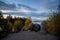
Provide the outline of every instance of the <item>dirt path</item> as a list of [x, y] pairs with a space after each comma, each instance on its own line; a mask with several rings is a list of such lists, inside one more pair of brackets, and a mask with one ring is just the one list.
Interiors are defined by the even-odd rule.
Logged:
[[34, 32], [28, 31], [30, 32], [24, 31], [22, 32], [21, 32], [10, 34], [6, 37], [1, 40], [56, 40], [56, 37], [48, 34], [46, 34], [39, 32]]

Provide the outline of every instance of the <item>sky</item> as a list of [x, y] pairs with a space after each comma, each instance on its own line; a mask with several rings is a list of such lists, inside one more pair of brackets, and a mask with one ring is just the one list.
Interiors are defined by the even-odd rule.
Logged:
[[9, 4], [12, 3], [16, 3], [17, 4], [18, 3], [30, 6], [31, 7], [37, 9], [41, 11], [41, 10], [45, 10], [44, 11], [48, 9], [55, 9], [58, 3], [58, 0], [1, 0]]
[[[44, 16], [46, 15], [44, 13], [47, 13], [48, 14], [49, 12], [51, 12], [51, 11], [56, 11], [57, 10], [57, 6], [59, 2], [59, 0], [0, 0], [8, 4], [14, 4], [15, 3], [15, 4], [23, 4], [23, 5], [26, 5], [37, 10], [35, 17], [37, 15], [38, 16], [38, 15], [41, 15], [43, 13]], [[28, 11], [30, 12], [29, 10], [26, 10], [26, 9], [20, 9], [20, 11], [22, 11], [22, 12], [28, 12]], [[27, 15], [33, 15], [33, 14], [27, 14]], [[46, 18], [45, 16], [44, 18]], [[26, 13], [25, 13], [26, 14]], [[36, 17], [37, 18], [37, 17]], [[41, 19], [41, 18], [40, 19]]]

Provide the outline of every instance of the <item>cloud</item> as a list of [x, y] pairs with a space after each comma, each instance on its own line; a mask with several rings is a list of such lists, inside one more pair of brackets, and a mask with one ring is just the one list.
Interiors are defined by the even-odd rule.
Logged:
[[[26, 16], [20, 16], [16, 15], [12, 15], [11, 14], [12, 18], [17, 17], [21, 17], [22, 18]], [[10, 15], [4, 14], [3, 17], [5, 18]]]
[[31, 10], [25, 9], [19, 9], [16, 11], [21, 12], [31, 12]]
[[[40, 21], [47, 20], [48, 17], [37, 17], [31, 16], [32, 21]], [[20, 16], [16, 15], [12, 15], [11, 14], [12, 18], [17, 17], [26, 18], [30, 18], [27, 16]], [[2, 16], [5, 18], [10, 15], [6, 15], [6, 14]]]
[[[25, 5], [23, 5], [19, 4], [19, 8], [18, 8], [15, 10], [0, 10], [4, 13], [8, 13], [6, 14], [10, 13], [13, 14], [11, 13], [15, 14], [11, 16], [15, 17], [13, 16], [19, 17], [17, 16], [22, 17], [31, 17], [33, 21], [34, 20], [46, 20], [47, 19], [46, 15], [47, 16], [50, 10], [48, 10], [44, 8], [46, 5], [42, 6], [39, 6], [42, 7], [40, 10], [35, 10], [37, 11], [31, 10], [31, 8]], [[3, 15], [6, 17], [8, 15]], [[40, 4], [39, 3], [39, 5], [40, 5]], [[43, 4], [42, 3], [42, 5], [43, 5]], [[39, 7], [38, 7], [38, 8], [39, 8]]]
[[4, 13], [14, 12], [12, 10], [0, 10]]
[[13, 12], [22, 12], [26, 13], [27, 12], [31, 12], [31, 10], [23, 9], [19, 9], [17, 10], [0, 10], [4, 13], [8, 13]]
[[31, 17], [32, 19], [32, 21], [37, 21], [35, 20], [40, 21], [47, 20], [48, 17]]
[[25, 9], [21, 9], [19, 10], [1, 10], [2, 12], [8, 14], [21, 16], [32, 17], [33, 16], [34, 17], [38, 17], [36, 18], [41, 17], [48, 17], [49, 15], [49, 13], [42, 12], [34, 11], [36, 12], [29, 10]]

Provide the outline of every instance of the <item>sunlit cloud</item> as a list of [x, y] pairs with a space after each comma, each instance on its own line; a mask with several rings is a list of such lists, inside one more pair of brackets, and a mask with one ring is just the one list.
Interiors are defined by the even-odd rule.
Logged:
[[46, 11], [48, 10], [44, 10], [38, 11], [40, 10], [34, 11], [26, 9], [19, 9], [17, 10], [0, 10], [4, 13], [10, 13], [14, 12], [12, 13], [17, 12], [21, 12], [25, 13], [25, 14], [30, 12], [39, 14], [42, 13], [49, 13], [50, 11], [51, 10]]
[[47, 20], [48, 17], [31, 17], [32, 19], [32, 21], [38, 20], [37, 21], [43, 20]]
[[20, 12], [31, 12], [31, 10], [25, 9], [20, 9], [16, 11]]
[[[26, 16], [20, 16], [16, 15], [12, 15], [11, 14], [12, 18], [17, 17], [21, 17], [22, 18]], [[6, 17], [10, 15], [4, 14], [3, 17], [6, 18], [8, 18]]]
[[23, 13], [29, 12], [33, 12], [31, 10], [25, 9], [20, 9], [16, 10], [0, 10], [4, 13], [15, 12], [25, 12]]
[[4, 13], [14, 12], [12, 10], [0, 10]]

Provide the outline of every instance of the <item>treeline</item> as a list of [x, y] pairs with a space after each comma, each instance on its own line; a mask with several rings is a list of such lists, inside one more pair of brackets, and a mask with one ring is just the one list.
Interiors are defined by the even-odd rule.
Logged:
[[29, 26], [32, 22], [31, 18], [22, 18], [18, 17], [12, 18], [12, 16], [10, 15], [5, 18], [3, 16], [1, 11], [0, 14], [0, 26], [6, 26], [9, 33], [12, 29], [12, 28], [16, 30], [15, 31], [23, 29], [25, 29], [25, 27]]
[[14, 17], [13, 19], [11, 15], [10, 15], [5, 18], [3, 16], [2, 12], [0, 10], [0, 39], [2, 35], [3, 36], [7, 34], [7, 33], [16, 32], [20, 32], [18, 31], [25, 29], [23, 30], [27, 30], [26, 27], [27, 29], [29, 25], [30, 28], [32, 22], [31, 18], [26, 18]]

